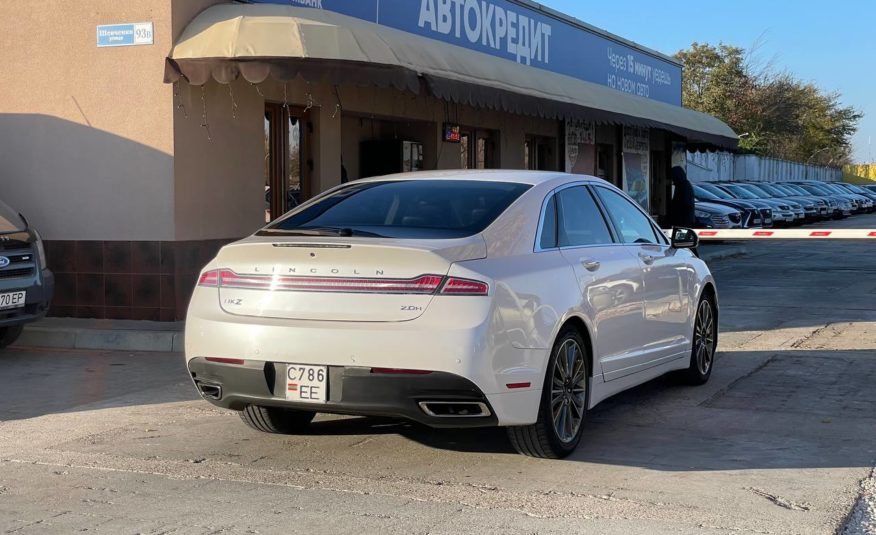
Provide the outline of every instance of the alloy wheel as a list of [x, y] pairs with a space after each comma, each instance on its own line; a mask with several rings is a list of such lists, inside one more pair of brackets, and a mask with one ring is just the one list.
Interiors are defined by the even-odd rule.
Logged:
[[587, 371], [584, 353], [575, 339], [568, 339], [559, 349], [554, 362], [550, 402], [551, 412], [554, 430], [559, 440], [565, 443], [572, 442], [577, 435], [582, 422], [586, 403]]
[[714, 356], [715, 348], [715, 326], [713, 310], [711, 304], [708, 300], [703, 300], [700, 304], [697, 314], [696, 324], [694, 338], [696, 361], [699, 372], [705, 376], [710, 370]]

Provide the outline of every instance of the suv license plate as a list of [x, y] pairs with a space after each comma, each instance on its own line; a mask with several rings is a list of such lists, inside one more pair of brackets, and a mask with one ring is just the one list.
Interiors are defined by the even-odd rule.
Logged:
[[26, 291], [13, 292], [0, 294], [0, 310], [20, 308], [25, 306]]
[[287, 381], [286, 400], [304, 403], [325, 404], [327, 400], [328, 380], [327, 366], [316, 366], [289, 364], [287, 368]]

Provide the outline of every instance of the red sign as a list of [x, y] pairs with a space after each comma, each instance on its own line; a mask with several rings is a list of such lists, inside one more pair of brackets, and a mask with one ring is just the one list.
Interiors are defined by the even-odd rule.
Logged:
[[461, 135], [460, 126], [448, 123], [444, 123], [444, 141], [452, 143], [459, 143], [461, 140]]

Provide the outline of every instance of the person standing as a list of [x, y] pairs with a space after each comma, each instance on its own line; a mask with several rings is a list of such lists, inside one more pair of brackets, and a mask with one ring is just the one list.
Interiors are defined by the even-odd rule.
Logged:
[[696, 225], [695, 210], [695, 200], [693, 187], [687, 178], [685, 170], [678, 166], [671, 168], [671, 177], [674, 187], [674, 192], [671, 200], [669, 214], [670, 224], [674, 227], [681, 227], [692, 228]]

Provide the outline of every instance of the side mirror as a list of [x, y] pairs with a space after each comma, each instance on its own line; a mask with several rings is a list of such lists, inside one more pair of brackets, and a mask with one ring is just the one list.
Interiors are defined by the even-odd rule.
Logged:
[[699, 244], [699, 239], [697, 234], [693, 230], [686, 228], [673, 228], [672, 232], [671, 243], [672, 247], [678, 249], [695, 249]]

